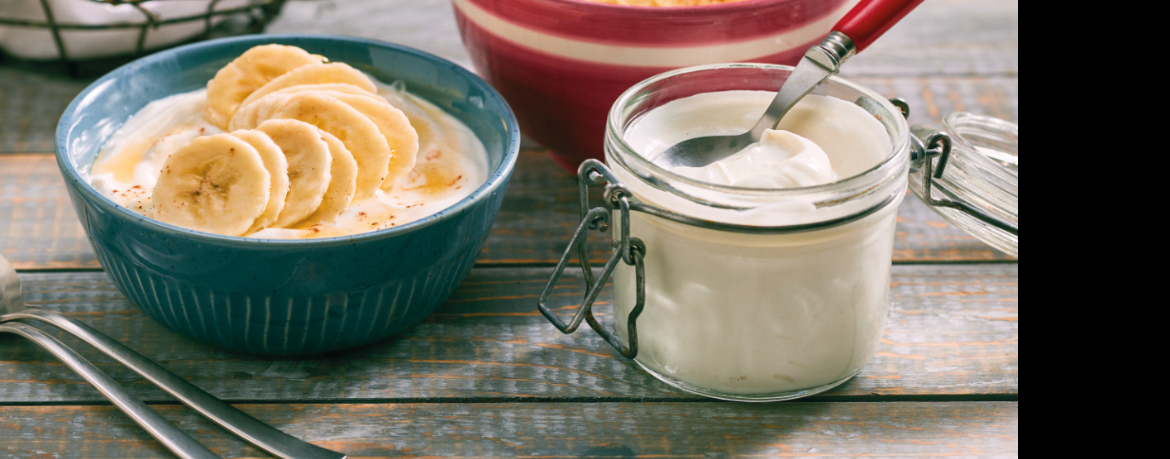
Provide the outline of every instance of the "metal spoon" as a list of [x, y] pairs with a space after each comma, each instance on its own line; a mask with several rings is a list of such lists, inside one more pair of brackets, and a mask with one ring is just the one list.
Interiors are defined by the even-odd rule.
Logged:
[[203, 459], [220, 458], [169, 422], [148, 406], [135, 398], [114, 380], [56, 339], [39, 329], [23, 323], [0, 324], [0, 333], [10, 333], [25, 337], [47, 350], [91, 384], [117, 407], [158, 440], [168, 449], [181, 458], [188, 459]]
[[840, 67], [846, 60], [867, 47], [890, 27], [917, 6], [923, 0], [861, 0], [833, 27], [833, 31], [821, 43], [810, 48], [780, 89], [763, 115], [753, 128], [739, 135], [697, 137], [682, 141], [650, 158], [651, 162], [667, 169], [681, 166], [702, 167], [728, 157], [757, 142], [766, 130], [773, 128], [795, 104], [828, 77], [837, 73]]
[[[20, 281], [14, 268], [4, 257], [0, 255], [0, 324], [16, 320], [37, 320], [54, 326], [90, 344], [105, 354], [139, 374], [196, 411], [250, 443], [282, 458], [289, 459], [345, 459], [345, 455], [303, 441], [282, 432], [221, 401], [115, 340], [84, 324], [73, 320], [51, 310], [27, 306], [23, 301]], [[122, 410], [154, 435], [150, 428], [128, 410]], [[0, 327], [14, 327], [18, 326], [39, 330], [22, 324], [13, 324]], [[100, 385], [99, 390], [118, 405]], [[171, 448], [182, 457], [202, 457], [198, 456], [185, 456]], [[87, 378], [94, 386], [99, 384]], [[118, 385], [106, 377], [109, 383]]]

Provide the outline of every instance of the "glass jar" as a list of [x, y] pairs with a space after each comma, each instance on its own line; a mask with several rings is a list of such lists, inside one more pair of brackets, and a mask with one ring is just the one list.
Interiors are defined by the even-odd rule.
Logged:
[[[857, 104], [881, 122], [889, 141], [881, 151], [856, 152], [877, 159], [828, 184], [798, 188], [760, 189], [711, 184], [680, 175], [653, 164], [630, 146], [625, 135], [642, 116], [669, 102], [702, 93], [741, 90], [776, 91], [792, 72], [792, 67], [760, 64], [719, 64], [674, 70], [646, 80], [626, 90], [610, 111], [605, 142], [606, 164], [589, 159], [580, 166], [582, 222], [539, 301], [539, 310], [563, 332], [570, 333], [584, 320], [620, 352], [659, 379], [682, 390], [714, 398], [745, 401], [778, 401], [807, 396], [831, 389], [857, 374], [875, 351], [885, 323], [897, 209], [905, 195], [912, 162], [929, 177], [931, 158], [941, 156], [939, 171], [945, 163], [950, 140], [938, 133], [923, 142], [913, 137], [906, 122], [907, 107], [840, 78], [829, 78], [811, 92]], [[588, 289], [581, 307], [569, 322], [562, 322], [546, 303], [564, 267], [575, 253], [581, 261]], [[586, 257], [587, 229], [613, 229], [614, 252], [595, 280]], [[614, 293], [614, 327], [602, 326], [592, 314], [592, 302], [612, 274]], [[590, 209], [588, 186], [605, 184], [604, 207]]]
[[[911, 189], [944, 219], [1005, 253], [1018, 257], [1018, 232], [1010, 230], [1018, 225], [1018, 125], [994, 118], [963, 112], [955, 112], [942, 117], [942, 131], [953, 145], [946, 161], [941, 162], [936, 172], [945, 166], [947, 173], [939, 173], [929, 182], [923, 179], [921, 170], [916, 170], [911, 179]], [[911, 128], [913, 134], [926, 138], [935, 135], [935, 127], [917, 124]], [[935, 199], [935, 195], [943, 197], [945, 201]]]

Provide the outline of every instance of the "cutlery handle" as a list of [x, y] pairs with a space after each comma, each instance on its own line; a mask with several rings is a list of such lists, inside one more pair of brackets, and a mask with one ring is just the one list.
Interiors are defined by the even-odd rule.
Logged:
[[862, 0], [857, 4], [831, 29], [843, 33], [852, 40], [857, 52], [861, 52], [866, 48], [908, 13], [920, 4], [924, 0]]
[[0, 333], [10, 333], [25, 337], [47, 350], [91, 384], [117, 407], [158, 440], [168, 449], [181, 458], [188, 459], [201, 459], [220, 458], [162, 417], [155, 411], [131, 395], [121, 386], [111, 378], [75, 352], [56, 339], [39, 329], [23, 323], [12, 322], [0, 324]]
[[25, 319], [35, 319], [52, 325], [88, 343], [125, 366], [139, 374], [196, 411], [245, 440], [279, 457], [287, 459], [344, 459], [346, 455], [302, 441], [264, 423], [216, 398], [117, 341], [86, 325], [68, 318], [54, 311], [38, 308], [29, 308], [9, 315]]

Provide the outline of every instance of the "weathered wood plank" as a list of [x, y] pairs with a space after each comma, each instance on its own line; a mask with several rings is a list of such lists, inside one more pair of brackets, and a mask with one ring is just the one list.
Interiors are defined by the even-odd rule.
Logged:
[[851, 79], [866, 76], [1018, 76], [1019, 5], [1017, 0], [932, 0], [923, 3], [863, 52], [852, 58], [842, 68], [841, 75]]
[[29, 154], [25, 155], [0, 155], [0, 252], [18, 269], [100, 268], [91, 246], [75, 214], [53, 154]]
[[[19, 269], [86, 269], [101, 268], [75, 215], [53, 157], [46, 154], [0, 155], [0, 251]], [[480, 264], [555, 264], [577, 223], [577, 195], [575, 178], [555, 165], [545, 153], [540, 151], [523, 151], [491, 235], [479, 258]], [[898, 262], [939, 261], [1002, 260], [1009, 258], [944, 221], [921, 203], [916, 197], [908, 196], [900, 208], [894, 256]], [[593, 244], [592, 259], [600, 261], [608, 256], [606, 244]]]
[[54, 134], [58, 120], [69, 103], [90, 82], [73, 80], [63, 76], [47, 75], [9, 67], [0, 66], [0, 154], [16, 152], [51, 152], [54, 147]]
[[472, 67], [470, 58], [463, 46], [454, 17], [451, 0], [386, 0], [374, 2], [360, 2], [327, 0], [310, 2], [288, 2], [279, 17], [266, 29], [267, 33], [312, 33], [335, 34], [377, 39], [424, 50], [468, 68]]
[[924, 77], [914, 78], [860, 77], [852, 80], [888, 98], [899, 97], [907, 101], [911, 109], [910, 124], [941, 125], [942, 117], [952, 112], [963, 111], [994, 117], [1018, 123], [1019, 86], [1018, 77], [989, 77], [985, 78], [967, 77], [941, 78]]
[[[244, 405], [239, 408], [299, 438], [349, 454], [353, 457], [521, 457], [544, 458], [583, 457], [599, 458], [804, 457], [898, 457], [921, 456], [1007, 457], [1019, 455], [1019, 411], [1017, 402], [953, 403], [790, 403], [768, 404], [697, 403], [614, 403], [426, 404]], [[160, 445], [120, 413], [107, 406], [0, 407], [0, 455], [8, 457], [103, 458], [166, 457]], [[225, 457], [266, 457], [263, 452], [236, 439], [184, 407], [162, 406], [157, 409], [216, 453]]]
[[[573, 335], [561, 335], [536, 311], [535, 300], [551, 270], [545, 268], [475, 269], [447, 303], [423, 323], [395, 338], [358, 349], [310, 358], [275, 360], [217, 349], [180, 337], [142, 315], [117, 292], [103, 273], [23, 273], [26, 301], [61, 311], [106, 332], [218, 397], [239, 401], [498, 399], [512, 397], [599, 399], [679, 398], [687, 396], [653, 379], [630, 362], [617, 356], [599, 336], [585, 328]], [[875, 396], [1013, 396], [1018, 393], [1018, 265], [895, 266], [887, 326], [877, 354], [856, 379], [829, 393], [835, 397]], [[16, 338], [0, 336], [4, 352], [0, 365], [0, 403], [101, 401], [100, 395], [41, 350]], [[154, 402], [170, 398], [123, 368], [87, 349], [84, 353], [137, 396]], [[572, 273], [551, 297], [567, 315], [583, 293], [577, 273]], [[611, 297], [608, 288], [598, 301], [607, 305]], [[607, 318], [607, 306], [598, 311]]]

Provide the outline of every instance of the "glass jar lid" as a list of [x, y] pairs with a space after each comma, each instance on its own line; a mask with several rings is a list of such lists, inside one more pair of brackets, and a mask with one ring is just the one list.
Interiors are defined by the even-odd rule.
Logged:
[[1018, 258], [1018, 125], [995, 118], [960, 112], [948, 114], [943, 120], [943, 128], [941, 132], [929, 127], [917, 125], [911, 129], [920, 142], [912, 158], [910, 186], [914, 193], [944, 219], [992, 246]]

